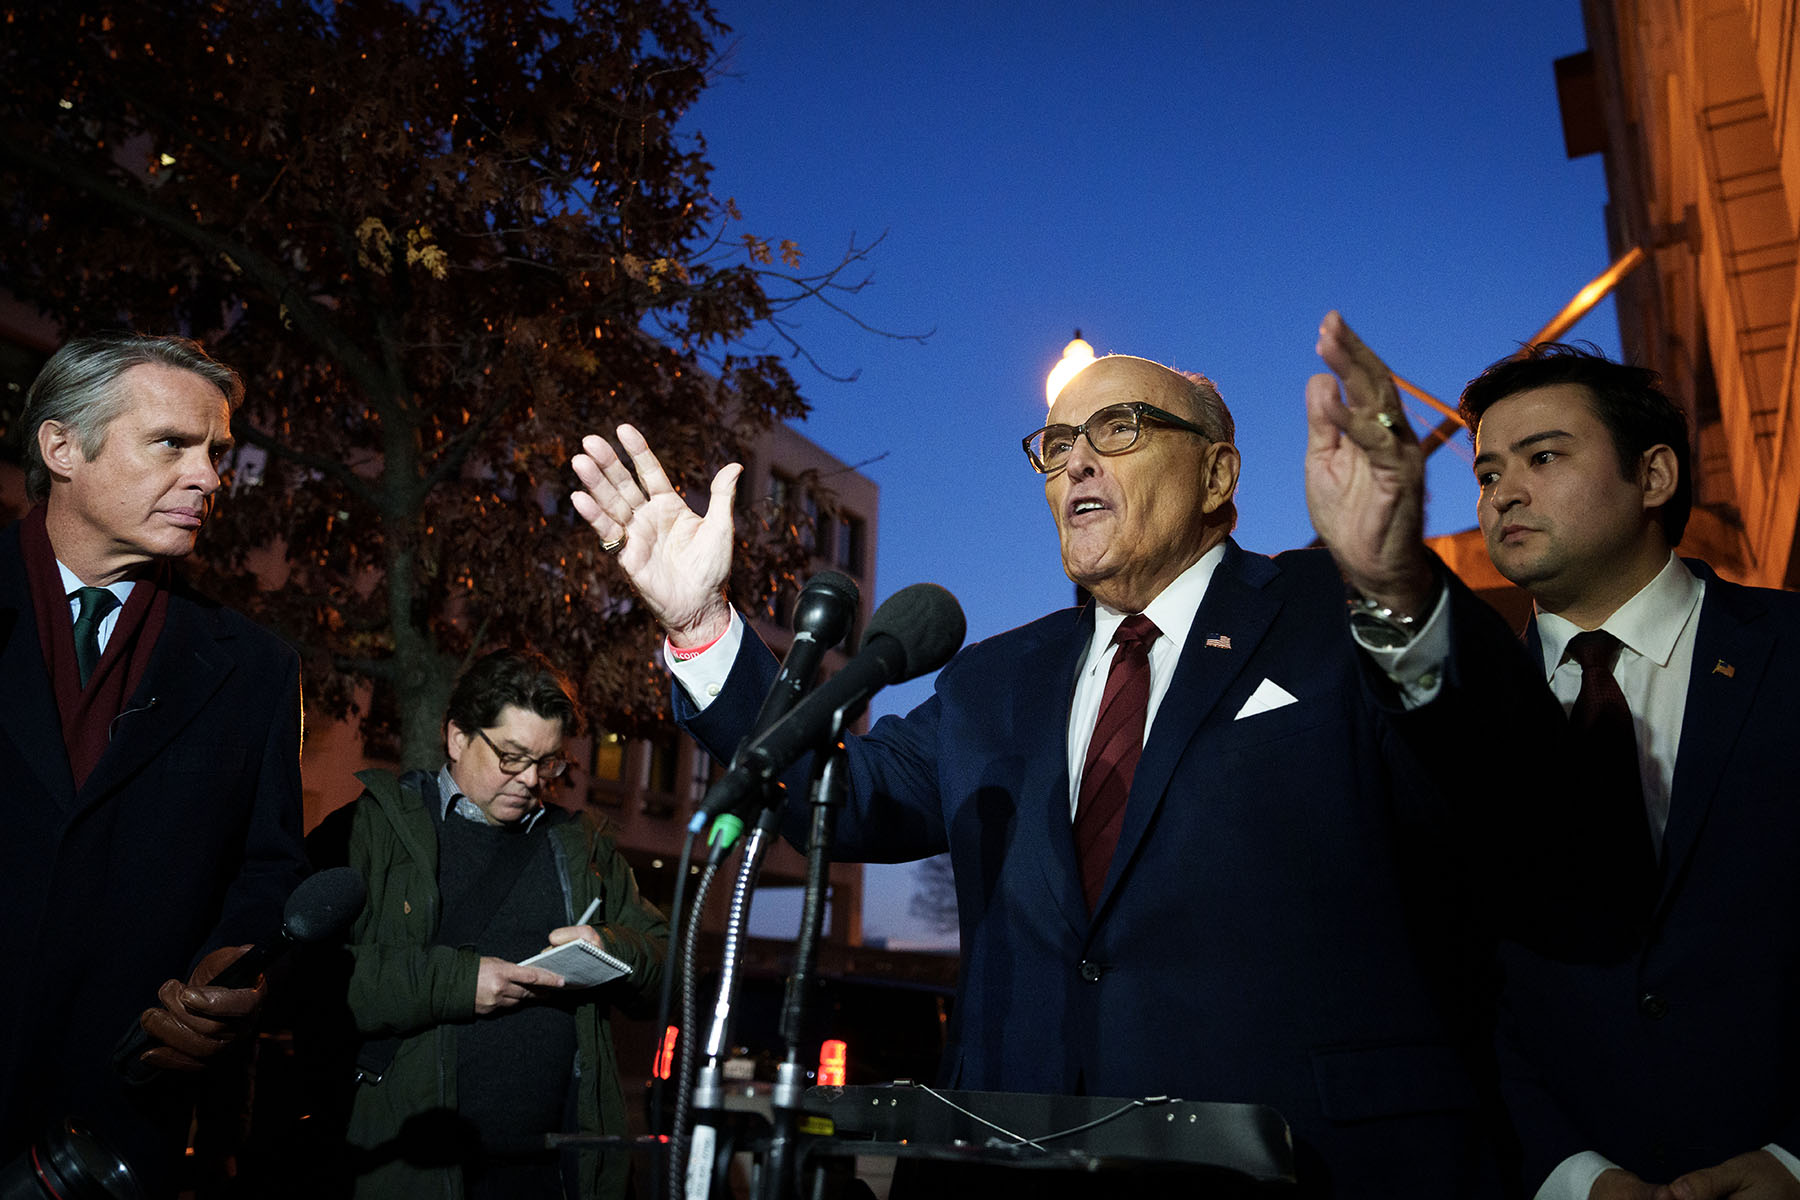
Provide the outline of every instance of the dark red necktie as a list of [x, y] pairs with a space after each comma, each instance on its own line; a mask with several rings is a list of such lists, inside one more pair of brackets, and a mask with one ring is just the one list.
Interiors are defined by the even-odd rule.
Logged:
[[1091, 912], [1096, 905], [1117, 844], [1134, 773], [1142, 751], [1150, 688], [1149, 649], [1160, 632], [1148, 618], [1138, 613], [1123, 621], [1112, 639], [1118, 648], [1111, 664], [1098, 715], [1083, 768], [1074, 823], [1074, 836], [1084, 893]]
[[1622, 851], [1622, 893], [1631, 898], [1633, 909], [1640, 904], [1646, 909], [1654, 899], [1657, 874], [1656, 853], [1645, 808], [1637, 746], [1631, 709], [1612, 671], [1621, 643], [1612, 635], [1601, 630], [1577, 634], [1568, 644], [1567, 653], [1582, 669], [1581, 689], [1569, 714], [1570, 726], [1577, 736], [1584, 786], [1600, 807], [1598, 816], [1611, 836], [1621, 839], [1608, 848]]

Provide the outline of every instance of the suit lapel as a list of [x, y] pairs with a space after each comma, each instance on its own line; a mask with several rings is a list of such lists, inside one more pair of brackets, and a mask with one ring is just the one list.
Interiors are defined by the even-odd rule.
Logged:
[[1766, 611], [1753, 592], [1732, 586], [1699, 567], [1706, 582], [1670, 799], [1670, 808], [1663, 849], [1662, 896], [1666, 899], [1673, 881], [1678, 879], [1704, 824], [1725, 767], [1746, 720], [1774, 647], [1774, 634], [1761, 619]]
[[1535, 613], [1528, 619], [1524, 633], [1523, 640], [1531, 663], [1541, 671], [1543, 660], [1543, 652], [1541, 638], [1536, 621]]
[[1077, 673], [1092, 638], [1094, 623], [1092, 603], [1080, 610], [1070, 610], [1067, 632], [1052, 635], [1046, 642], [1040, 670], [1027, 673], [1032, 685], [1020, 690], [1013, 727], [1028, 750], [1024, 756], [1025, 772], [1017, 793], [1036, 812], [1019, 814], [1020, 829], [1030, 820], [1046, 849], [1037, 856], [1053, 902], [1075, 936], [1085, 936], [1090, 920], [1081, 885], [1072, 832], [1068, 762], [1068, 726]]
[[130, 779], [189, 725], [210, 697], [221, 687], [234, 664], [221, 645], [221, 636], [212, 613], [177, 594], [170, 596], [165, 624], [141, 683], [115, 721], [113, 736], [80, 795], [82, 807], [90, 806]]
[[74, 804], [74, 788], [54, 694], [43, 658], [34, 611], [30, 603], [17, 524], [13, 525], [0, 543], [0, 677], [7, 691], [6, 703], [0, 705], [0, 728], [16, 747], [44, 791], [65, 811]]
[[[1190, 629], [1169, 688], [1159, 706], [1133, 780], [1118, 842], [1095, 914], [1101, 916], [1166, 797], [1176, 768], [1203, 724], [1253, 656], [1281, 606], [1262, 589], [1279, 571], [1271, 560], [1245, 555], [1230, 542], [1225, 556], [1216, 569]], [[1228, 639], [1229, 649], [1207, 644], [1209, 639]]]

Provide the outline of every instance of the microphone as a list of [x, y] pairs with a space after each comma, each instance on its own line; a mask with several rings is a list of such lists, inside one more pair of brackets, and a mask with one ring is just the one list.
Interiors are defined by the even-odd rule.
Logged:
[[[269, 966], [295, 946], [342, 940], [366, 903], [367, 887], [362, 875], [353, 867], [345, 866], [319, 871], [300, 883], [285, 904], [282, 925], [276, 937], [254, 945], [206, 985], [233, 989], [250, 988]], [[135, 1022], [114, 1054], [114, 1063], [131, 1085], [143, 1085], [159, 1075], [158, 1069], [139, 1062], [140, 1055], [154, 1045], [154, 1039]]]
[[[731, 765], [736, 767], [746, 746], [785, 715], [813, 685], [824, 654], [846, 637], [859, 604], [860, 594], [855, 581], [837, 571], [825, 570], [814, 576], [801, 591], [793, 617], [795, 637], [750, 731], [740, 743]], [[712, 846], [711, 861], [717, 864], [730, 851], [743, 831], [744, 821], [735, 810], [716, 815], [706, 841]], [[763, 799], [759, 788], [740, 798], [739, 805], [760, 806]]]
[[966, 619], [953, 594], [935, 584], [921, 583], [902, 589], [882, 604], [871, 619], [861, 650], [844, 668], [796, 705], [788, 714], [741, 748], [730, 771], [708, 792], [689, 827], [697, 833], [709, 819], [738, 805], [746, 795], [783, 771], [833, 733], [847, 716], [861, 710], [881, 687], [915, 678], [941, 667], [960, 648], [966, 631]]
[[366, 903], [367, 887], [361, 875], [354, 867], [344, 866], [317, 872], [302, 882], [290, 896], [284, 908], [283, 924], [276, 937], [254, 946], [217, 975], [208, 985], [231, 989], [252, 987], [265, 969], [295, 946], [339, 940], [346, 934]]
[[792, 620], [795, 638], [750, 732], [733, 760], [735, 765], [745, 745], [785, 716], [811, 687], [826, 652], [842, 641], [849, 631], [860, 601], [859, 589], [853, 580], [837, 571], [825, 570], [812, 577], [800, 593]]

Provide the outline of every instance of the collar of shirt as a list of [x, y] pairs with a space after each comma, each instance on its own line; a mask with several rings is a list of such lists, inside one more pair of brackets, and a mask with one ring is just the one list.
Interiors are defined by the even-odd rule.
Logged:
[[[1667, 667], [1685, 629], [1697, 613], [1704, 591], [1702, 583], [1672, 551], [1668, 562], [1656, 576], [1614, 612], [1599, 626], [1636, 654], [1662, 667]], [[1539, 612], [1536, 618], [1546, 677], [1552, 677], [1564, 658], [1568, 644], [1582, 629], [1558, 615]]]
[[[483, 824], [489, 824], [486, 814], [460, 789], [450, 771], [450, 764], [446, 760], [438, 774], [438, 788], [441, 805], [440, 818], [446, 818], [453, 809], [458, 816]], [[544, 814], [545, 806], [541, 805], [524, 817], [520, 823], [520, 828], [530, 831]]]
[[[1673, 554], [1663, 570], [1601, 625], [1624, 645], [1612, 672], [1632, 712], [1647, 819], [1659, 846], [1670, 815], [1675, 765], [1678, 759], [1704, 586]], [[1566, 713], [1578, 699], [1582, 673], [1578, 664], [1564, 659], [1569, 641], [1581, 630], [1563, 618], [1539, 612], [1537, 620], [1546, 673], [1553, 692]]]
[[[80, 589], [87, 586], [64, 564], [58, 559], [57, 564], [65, 594], [69, 599], [72, 615], [78, 612], [79, 604], [75, 594]], [[118, 601], [112, 613], [120, 612], [135, 586], [135, 581], [130, 579], [122, 579], [106, 587]]]
[[[1225, 548], [1223, 543], [1211, 549], [1167, 586], [1143, 611], [1160, 631], [1150, 650], [1151, 685], [1146, 714], [1145, 733], [1147, 738], [1161, 702], [1169, 688], [1185, 642]], [[1127, 615], [1095, 602], [1095, 627], [1071, 698], [1067, 736], [1070, 816], [1077, 805], [1080, 779], [1115, 648], [1111, 639]]]
[[[102, 653], [106, 649], [123, 608], [135, 585], [135, 581], [123, 578], [105, 588], [112, 593], [118, 603], [102, 617], [97, 630], [97, 641]], [[58, 559], [57, 563], [63, 588], [68, 599], [71, 621], [79, 616], [79, 598], [75, 593], [86, 585], [64, 564]]]
[[[1174, 580], [1142, 610], [1157, 627], [1159, 634], [1151, 649], [1153, 664], [1159, 659], [1177, 661], [1214, 572], [1224, 554], [1225, 545], [1221, 541]], [[1094, 632], [1084, 664], [1084, 674], [1094, 674], [1103, 662], [1110, 661], [1113, 636], [1128, 614], [1096, 602]]]

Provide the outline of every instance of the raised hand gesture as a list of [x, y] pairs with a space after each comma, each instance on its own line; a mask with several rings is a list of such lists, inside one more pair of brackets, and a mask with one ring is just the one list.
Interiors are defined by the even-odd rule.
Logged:
[[589, 434], [571, 463], [584, 489], [571, 494], [577, 513], [596, 531], [604, 548], [617, 554], [621, 568], [677, 648], [709, 644], [723, 632], [731, 620], [724, 591], [730, 568], [733, 542], [732, 503], [742, 466], [729, 463], [713, 478], [707, 516], [698, 516], [675, 490], [643, 436], [629, 424], [617, 428], [618, 443], [630, 456], [630, 467], [604, 438]]
[[1333, 310], [1321, 324], [1317, 351], [1334, 373], [1313, 375], [1307, 385], [1308, 442], [1306, 456], [1306, 495], [1312, 522], [1349, 582], [1357, 591], [1406, 615], [1421, 616], [1435, 593], [1435, 580], [1423, 543], [1424, 455], [1408, 424], [1392, 376], [1385, 365]]

